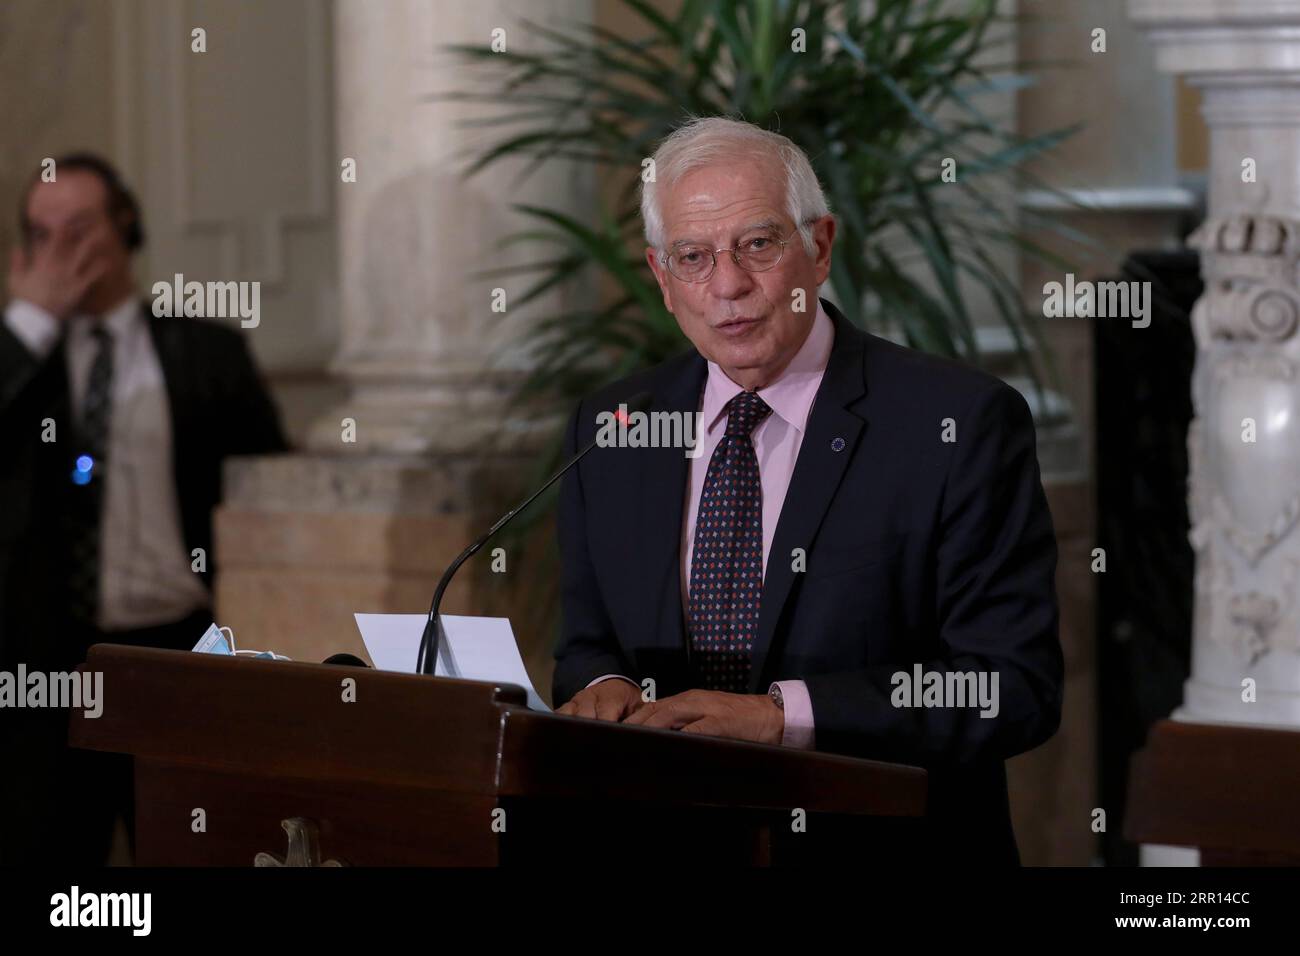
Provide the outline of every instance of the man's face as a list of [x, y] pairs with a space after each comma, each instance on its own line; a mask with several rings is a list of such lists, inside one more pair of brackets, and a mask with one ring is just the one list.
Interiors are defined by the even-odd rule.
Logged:
[[[765, 386], [783, 371], [805, 340], [817, 310], [816, 292], [829, 274], [834, 221], [829, 215], [812, 225], [817, 251], [810, 257], [786, 210], [784, 171], [777, 163], [743, 161], [695, 169], [659, 193], [665, 231], [665, 249], [647, 249], [646, 257], [660, 285], [665, 305], [700, 353], [723, 368], [735, 383], [751, 389]], [[717, 265], [705, 281], [691, 282], [676, 277], [659, 257], [685, 245], [713, 250], [733, 248], [741, 239], [748, 243], [761, 223], [781, 238], [789, 237], [779, 262], [767, 271], [747, 272], [726, 252], [716, 253]], [[797, 290], [802, 290], [802, 311], [795, 311]]]
[[107, 266], [103, 277], [87, 291], [84, 301], [94, 301], [104, 289], [118, 289], [130, 276], [130, 255], [118, 226], [109, 215], [107, 189], [98, 176], [81, 169], [59, 173], [56, 182], [36, 182], [28, 196], [26, 210], [29, 232], [30, 254], [35, 258], [48, 256], [60, 259], [71, 256], [83, 246], [93, 247], [95, 256], [104, 258]]

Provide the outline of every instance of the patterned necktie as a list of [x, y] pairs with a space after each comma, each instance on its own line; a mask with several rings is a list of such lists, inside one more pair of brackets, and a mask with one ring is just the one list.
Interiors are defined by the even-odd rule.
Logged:
[[741, 693], [748, 687], [753, 639], [757, 627], [763, 578], [762, 497], [758, 464], [751, 437], [752, 431], [772, 410], [755, 392], [743, 391], [727, 403], [726, 431], [710, 460], [698, 509], [689, 582], [688, 613], [697, 679], [707, 689]]
[[92, 329], [97, 348], [90, 370], [76, 434], [77, 459], [72, 477], [73, 487], [67, 512], [69, 539], [71, 550], [69, 611], [75, 620], [93, 624], [97, 610], [100, 575], [100, 535], [111, 406], [111, 392], [113, 369], [113, 341], [111, 333], [99, 322]]

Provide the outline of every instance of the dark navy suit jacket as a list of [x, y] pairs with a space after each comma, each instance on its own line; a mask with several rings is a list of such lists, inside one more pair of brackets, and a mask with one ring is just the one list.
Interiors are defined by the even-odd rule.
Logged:
[[[63, 670], [81, 662], [64, 640], [68, 556], [66, 536], [57, 532], [77, 449], [73, 441], [41, 442], [41, 421], [50, 417], [62, 427], [72, 417], [63, 340], [43, 359], [36, 356], [0, 321], [0, 499], [7, 503], [0, 511], [0, 663], [11, 667], [21, 660], [33, 669]], [[222, 463], [229, 456], [281, 452], [287, 447], [277, 410], [240, 333], [213, 321], [196, 318], [160, 318], [141, 306], [164, 377], [172, 426], [173, 464], [185, 549], [202, 548], [210, 557], [201, 576], [210, 586], [214, 572], [212, 514], [221, 497]]]
[[[927, 817], [913, 825], [871, 826], [864, 851], [885, 863], [898, 854], [982, 863], [1019, 861], [1009, 817], [1004, 761], [1049, 739], [1059, 725], [1063, 675], [1055, 588], [1056, 542], [1038, 468], [1033, 420], [1023, 397], [1003, 381], [972, 368], [901, 347], [861, 331], [825, 300], [836, 338], [806, 429], [767, 562], [749, 692], [762, 693], [775, 680], [803, 680], [811, 696], [817, 750], [922, 766], [930, 773]], [[552, 690], [557, 707], [603, 673], [655, 679], [658, 699], [692, 687], [680, 589], [681, 537], [688, 471], [682, 448], [595, 448], [566, 478], [561, 492], [562, 626]], [[582, 401], [569, 424], [566, 449], [571, 453], [595, 438], [598, 413], [645, 389], [655, 396], [651, 409], [695, 413], [708, 368], [705, 359], [694, 350], [621, 381]], [[918, 663], [927, 671], [998, 673], [999, 713], [982, 718], [978, 707], [902, 708], [891, 703], [893, 675]], [[793, 570], [793, 552], [806, 553], [806, 571]], [[944, 441], [945, 419], [951, 419], [956, 440]]]

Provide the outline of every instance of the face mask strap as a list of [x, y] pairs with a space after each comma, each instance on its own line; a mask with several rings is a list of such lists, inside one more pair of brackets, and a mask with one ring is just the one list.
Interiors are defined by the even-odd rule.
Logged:
[[220, 627], [219, 630], [228, 636], [232, 654], [237, 656], [258, 657], [266, 657], [268, 654], [272, 659], [279, 660], [291, 660], [286, 656], [272, 652], [252, 650], [253, 649], [242, 650], [236, 649], [234, 639], [233, 631], [228, 627]]

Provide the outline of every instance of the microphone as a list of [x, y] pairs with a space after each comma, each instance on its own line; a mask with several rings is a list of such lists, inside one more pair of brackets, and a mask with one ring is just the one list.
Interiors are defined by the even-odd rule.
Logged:
[[[416, 669], [417, 673], [431, 675], [435, 673], [435, 665], [440, 643], [442, 629], [439, 610], [444, 591], [460, 566], [518, 514], [529, 505], [557, 480], [565, 474], [597, 445], [600, 435], [599, 431], [596, 437], [578, 452], [529, 497], [503, 516], [458, 556], [444, 572], [435, 590], [427, 621], [422, 635]], [[628, 409], [628, 413], [645, 410], [652, 401], [651, 393], [643, 390], [621, 403]]]

